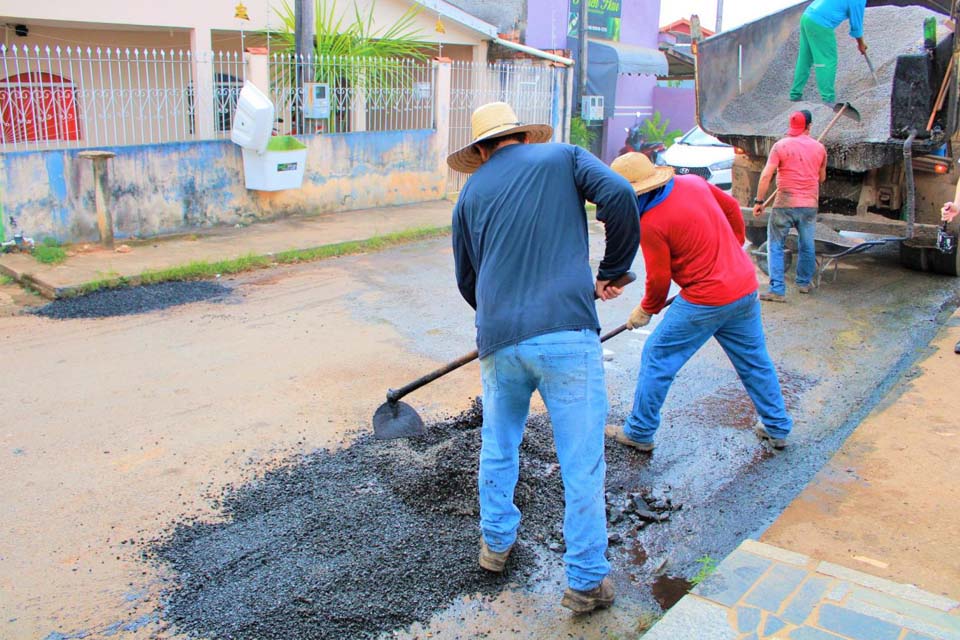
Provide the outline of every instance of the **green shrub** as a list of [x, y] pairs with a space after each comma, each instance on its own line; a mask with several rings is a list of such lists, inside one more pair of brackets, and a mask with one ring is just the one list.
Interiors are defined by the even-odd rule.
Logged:
[[676, 129], [672, 131], [668, 131], [670, 122], [669, 119], [664, 119], [659, 110], [641, 124], [641, 131], [646, 142], [662, 142], [665, 147], [670, 147], [679, 137], [683, 135], [683, 131]]
[[589, 151], [596, 137], [596, 132], [590, 130], [587, 126], [584, 120], [579, 117], [572, 117], [570, 127], [570, 143], [574, 145], [579, 146]]
[[53, 238], [48, 237], [43, 239], [41, 243], [35, 246], [32, 252], [33, 256], [40, 262], [44, 264], [57, 264], [63, 262], [66, 258], [66, 251], [61, 247], [59, 242]]

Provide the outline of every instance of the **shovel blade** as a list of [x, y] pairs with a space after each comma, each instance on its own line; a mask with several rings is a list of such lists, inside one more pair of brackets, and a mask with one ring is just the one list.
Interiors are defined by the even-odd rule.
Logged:
[[425, 431], [424, 423], [416, 411], [409, 405], [400, 401], [393, 403], [388, 401], [382, 404], [376, 411], [373, 418], [374, 435], [376, 439], [385, 440], [423, 435]]
[[851, 119], [857, 123], [861, 123], [861, 116], [858, 110], [849, 102], [842, 102], [834, 105], [833, 111], [838, 114]]

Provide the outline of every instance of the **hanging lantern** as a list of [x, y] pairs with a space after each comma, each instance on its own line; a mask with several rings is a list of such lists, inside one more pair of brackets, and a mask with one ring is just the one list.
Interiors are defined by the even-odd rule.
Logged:
[[249, 21], [250, 20], [246, 6], [240, 1], [235, 8], [235, 19], [244, 20]]
[[442, 34], [447, 32], [446, 31], [445, 27], [439, 16], [438, 17], [435, 26], [435, 31]]

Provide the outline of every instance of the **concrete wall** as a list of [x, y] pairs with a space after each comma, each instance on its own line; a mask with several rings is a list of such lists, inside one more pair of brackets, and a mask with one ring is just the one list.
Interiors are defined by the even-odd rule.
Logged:
[[[302, 189], [273, 192], [248, 191], [244, 186], [241, 149], [229, 141], [211, 141], [112, 148], [118, 155], [109, 161], [110, 208], [117, 238], [147, 237], [293, 214], [310, 214], [404, 204], [439, 199], [445, 194], [446, 136], [432, 130], [308, 136], [301, 139], [308, 145], [307, 169]], [[0, 154], [0, 201], [6, 223], [11, 215], [24, 234], [35, 238], [52, 237], [65, 242], [94, 241], [98, 238], [94, 205], [92, 162], [78, 157], [78, 150], [59, 150]]]

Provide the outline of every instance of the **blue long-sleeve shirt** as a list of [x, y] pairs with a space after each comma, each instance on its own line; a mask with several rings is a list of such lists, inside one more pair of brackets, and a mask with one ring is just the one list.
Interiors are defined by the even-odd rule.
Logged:
[[805, 15], [819, 25], [833, 30], [845, 20], [849, 20], [849, 35], [854, 38], [859, 38], [863, 36], [863, 23], [866, 0], [816, 0], [804, 11]]
[[453, 247], [458, 287], [465, 300], [476, 309], [477, 344], [480, 357], [538, 335], [562, 330], [600, 329], [594, 301], [595, 284], [589, 261], [587, 222], [584, 199], [597, 204], [597, 219], [605, 223], [606, 251], [598, 272], [599, 279], [614, 279], [629, 270], [639, 247], [639, 223], [637, 199], [629, 183], [588, 152], [576, 146], [554, 143], [540, 144], [513, 144], [500, 148], [466, 181], [453, 211]]

